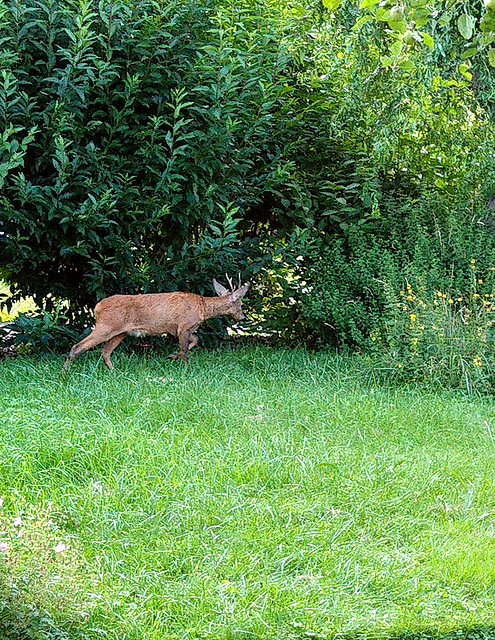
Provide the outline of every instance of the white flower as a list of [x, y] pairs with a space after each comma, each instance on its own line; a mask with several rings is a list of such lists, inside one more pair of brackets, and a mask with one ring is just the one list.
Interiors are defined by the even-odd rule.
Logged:
[[22, 524], [22, 520], [20, 516], [19, 516], [15, 518], [13, 524], [15, 526], [20, 526]]
[[55, 547], [54, 549], [55, 553], [59, 554], [60, 553], [67, 550], [68, 548], [68, 546], [63, 542], [59, 542]]
[[7, 551], [8, 549], [8, 544], [5, 542], [0, 542], [0, 551]]

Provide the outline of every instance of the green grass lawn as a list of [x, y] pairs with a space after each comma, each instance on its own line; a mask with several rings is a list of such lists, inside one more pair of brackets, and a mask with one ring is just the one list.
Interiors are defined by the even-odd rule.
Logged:
[[188, 370], [159, 351], [151, 357], [115, 353], [116, 371], [108, 372], [95, 351], [77, 360], [66, 377], [61, 373], [62, 357], [5, 359], [0, 362], [1, 419], [0, 424], [0, 544], [0, 569], [3, 609], [0, 613], [0, 637], [141, 640], [216, 638], [224, 640], [353, 637], [380, 638], [423, 633], [429, 637], [489, 637], [495, 623], [495, 401], [439, 392], [381, 387], [359, 370], [358, 361], [340, 359], [332, 355], [252, 347], [193, 353]]

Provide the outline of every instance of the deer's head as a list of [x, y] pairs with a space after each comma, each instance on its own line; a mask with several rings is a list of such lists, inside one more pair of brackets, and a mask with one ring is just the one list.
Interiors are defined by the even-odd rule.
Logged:
[[228, 299], [228, 306], [225, 312], [225, 314], [230, 316], [237, 321], [241, 321], [245, 319], [245, 315], [242, 309], [242, 299], [246, 294], [251, 286], [249, 285], [241, 286], [240, 277], [239, 273], [239, 285], [237, 288], [233, 286], [232, 280], [226, 275], [230, 288], [228, 289], [213, 279], [213, 286], [218, 296], [227, 297]]

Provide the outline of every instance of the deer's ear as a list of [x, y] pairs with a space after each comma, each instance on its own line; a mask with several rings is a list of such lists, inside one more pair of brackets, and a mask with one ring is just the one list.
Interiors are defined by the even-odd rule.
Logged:
[[232, 293], [231, 296], [232, 301], [236, 301], [244, 297], [247, 293], [250, 287], [250, 285], [245, 285]]
[[218, 296], [223, 296], [228, 294], [229, 292], [227, 289], [220, 284], [214, 279], [213, 280], [213, 286]]

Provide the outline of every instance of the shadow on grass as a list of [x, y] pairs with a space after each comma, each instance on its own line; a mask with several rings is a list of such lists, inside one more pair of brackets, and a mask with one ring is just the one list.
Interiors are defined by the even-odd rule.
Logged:
[[315, 637], [315, 640], [495, 640], [495, 621], [493, 625], [458, 629], [447, 632], [441, 632], [437, 630], [421, 629], [423, 630], [398, 632], [388, 636], [382, 632], [376, 633], [371, 630], [369, 632], [339, 633], [334, 634], [328, 637]]
[[[83, 630], [87, 626], [71, 620], [55, 622], [48, 612], [39, 609], [35, 606], [23, 603], [17, 590], [11, 588], [10, 593], [3, 587], [0, 591], [0, 640], [90, 640], [90, 635]], [[468, 628], [447, 632], [440, 632], [436, 630], [406, 631], [389, 635], [371, 630], [366, 632], [338, 633], [327, 635], [315, 635], [307, 633], [297, 634], [288, 632], [287, 639], [338, 640], [495, 640], [495, 624], [491, 626], [484, 626]], [[218, 635], [218, 640], [248, 640], [244, 633], [237, 634]], [[249, 640], [264, 640], [262, 636], [255, 634], [249, 634]], [[106, 636], [105, 630], [101, 630], [101, 638]], [[95, 637], [93, 632], [91, 638]]]
[[9, 588], [1, 584], [0, 595], [0, 640], [83, 640], [90, 637], [84, 631], [79, 623], [72, 620], [68, 620], [64, 622], [55, 622], [49, 613], [23, 601], [21, 593], [14, 587]]

